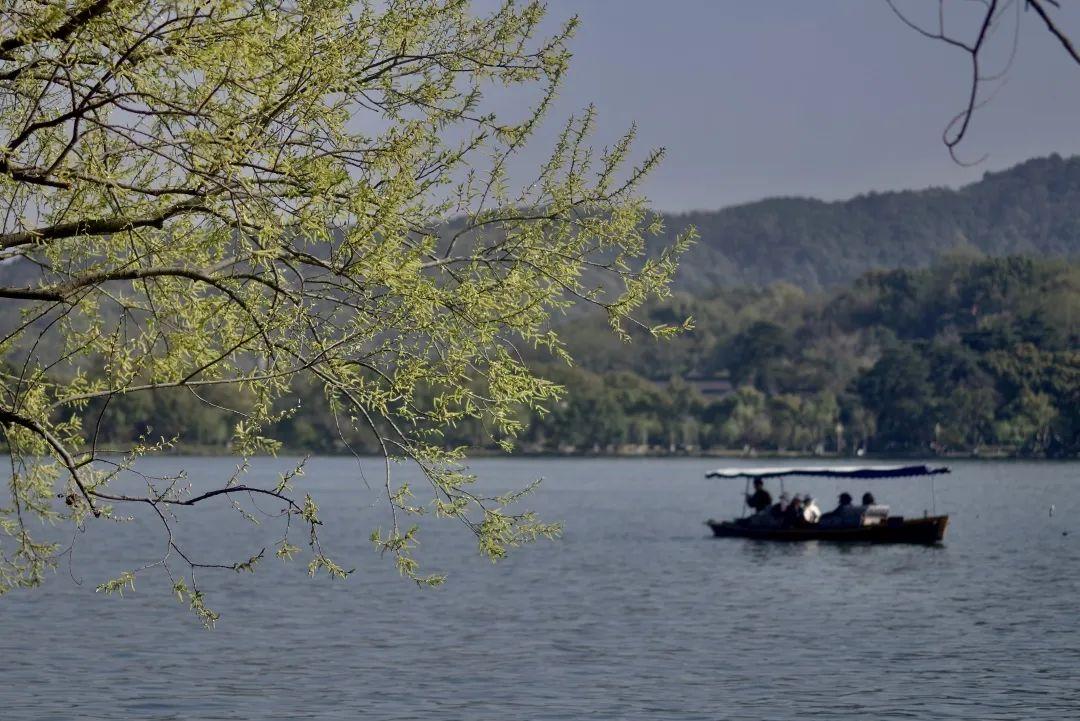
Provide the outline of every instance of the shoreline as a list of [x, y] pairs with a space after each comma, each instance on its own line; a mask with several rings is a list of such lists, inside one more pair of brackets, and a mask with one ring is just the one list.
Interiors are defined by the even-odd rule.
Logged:
[[[567, 458], [584, 459], [674, 459], [678, 458], [721, 459], [744, 461], [785, 459], [790, 460], [837, 461], [870, 463], [875, 462], [938, 459], [943, 460], [1080, 462], [1080, 456], [1068, 456], [1054, 457], [993, 452], [978, 453], [968, 452], [936, 453], [897, 452], [868, 453], [861, 456], [842, 454], [767, 450], [748, 453], [740, 450], [662, 451], [654, 449], [638, 452], [570, 452], [522, 450], [509, 453], [495, 449], [474, 449], [467, 452], [466, 459], [513, 458], [557, 459]], [[182, 445], [164, 452], [145, 453], [143, 457], [239, 457], [226, 447], [212, 446]], [[304, 449], [284, 448], [277, 454], [255, 453], [251, 458], [282, 457], [303, 457], [346, 458], [355, 455], [348, 452], [311, 452]], [[360, 458], [382, 458], [376, 453], [359, 453]]]

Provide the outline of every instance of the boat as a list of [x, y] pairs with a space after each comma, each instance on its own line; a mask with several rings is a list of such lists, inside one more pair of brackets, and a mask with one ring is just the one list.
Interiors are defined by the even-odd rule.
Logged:
[[913, 519], [893, 517], [880, 524], [847, 528], [816, 528], [812, 526], [800, 528], [757, 528], [741, 525], [736, 521], [706, 521], [716, 537], [736, 537], [775, 541], [826, 541], [882, 543], [936, 544], [943, 540], [949, 516], [944, 515]]
[[[919, 518], [908, 518], [888, 515], [888, 507], [884, 506], [856, 507], [839, 523], [809, 523], [797, 526], [783, 526], [763, 514], [726, 521], [709, 520], [705, 522], [716, 537], [735, 537], [771, 541], [819, 541], [881, 543], [936, 544], [942, 542], [949, 520], [949, 515], [929, 515]], [[780, 478], [783, 485], [783, 479], [791, 476], [870, 479], [918, 477], [949, 473], [949, 468], [920, 465], [876, 465], [872, 466], [821, 466], [717, 469], [706, 474], [708, 478], [746, 478], [748, 487], [751, 479]]]

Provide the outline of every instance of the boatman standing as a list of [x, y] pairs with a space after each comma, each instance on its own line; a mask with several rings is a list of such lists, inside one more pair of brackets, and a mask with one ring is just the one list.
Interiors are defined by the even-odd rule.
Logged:
[[763, 480], [759, 478], [753, 479], [754, 493], [746, 495], [746, 504], [756, 512], [760, 512], [769, 508], [772, 504], [772, 498], [768, 491], [764, 489]]

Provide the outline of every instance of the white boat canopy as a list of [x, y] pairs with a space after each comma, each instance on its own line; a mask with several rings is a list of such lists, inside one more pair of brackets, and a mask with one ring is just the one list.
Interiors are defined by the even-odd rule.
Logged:
[[872, 465], [868, 466], [807, 466], [723, 468], [711, 471], [706, 474], [706, 478], [768, 478], [792, 476], [816, 476], [840, 478], [854, 478], [863, 479], [923, 476], [950, 473], [949, 467], [932, 467], [925, 465]]

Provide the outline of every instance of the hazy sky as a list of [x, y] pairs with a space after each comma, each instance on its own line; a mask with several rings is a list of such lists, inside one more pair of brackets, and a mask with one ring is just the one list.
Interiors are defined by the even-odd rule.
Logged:
[[[939, 138], [946, 121], [957, 111], [968, 88], [969, 67], [962, 53], [919, 36], [901, 24], [881, 0], [548, 0], [552, 20], [578, 14], [582, 24], [572, 46], [575, 55], [570, 76], [553, 115], [560, 119], [593, 101], [599, 110], [600, 143], [607, 142], [636, 120], [641, 147], [666, 146], [668, 158], [644, 188], [656, 208], [668, 210], [709, 209], [775, 195], [808, 195], [832, 200], [866, 191], [962, 184], [1035, 155], [1080, 153], [1080, 72], [1042, 30], [1033, 12], [1022, 15], [1019, 52], [1007, 83], [976, 119], [963, 151], [971, 159], [988, 152], [989, 158], [973, 169], [953, 164]], [[525, 160], [533, 164], [542, 161], [545, 135]], [[1080, 33], [1080, 13], [1074, 7], [1063, 21]], [[908, 7], [937, 8], [934, 0], [909, 0]], [[1012, 43], [1001, 37], [999, 59]]]

